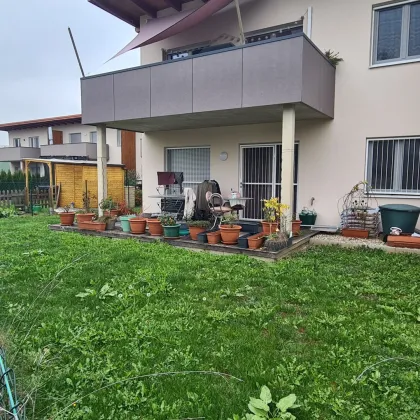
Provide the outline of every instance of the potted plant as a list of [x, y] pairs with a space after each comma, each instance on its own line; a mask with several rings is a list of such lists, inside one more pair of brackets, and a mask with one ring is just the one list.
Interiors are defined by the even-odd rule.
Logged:
[[300, 224], [307, 226], [311, 226], [315, 225], [317, 214], [315, 210], [304, 207], [299, 214], [299, 218], [302, 223]]
[[70, 212], [70, 207], [71, 206], [67, 205], [63, 207], [64, 211], [64, 212], [59, 213], [60, 219], [60, 224], [63, 226], [72, 226], [74, 222], [75, 216], [75, 212]]
[[264, 220], [261, 222], [263, 227], [263, 232], [267, 234], [272, 234], [270, 233], [276, 232], [279, 225], [279, 221], [281, 216], [285, 210], [286, 210], [290, 207], [281, 203], [278, 198], [273, 197], [269, 199], [262, 200], [264, 204], [263, 205]]
[[292, 230], [293, 236], [299, 236], [300, 234], [301, 227], [302, 221], [297, 219], [296, 216], [295, 212], [292, 219]]
[[195, 241], [198, 239], [197, 236], [200, 233], [202, 233], [206, 231], [210, 226], [210, 222], [205, 220], [198, 220], [196, 221], [189, 221], [187, 222], [187, 226], [188, 226], [191, 239]]
[[216, 244], [220, 243], [221, 239], [221, 232], [219, 229], [218, 231], [210, 232], [207, 233], [207, 240], [208, 244]]
[[117, 209], [117, 205], [113, 200], [111, 197], [106, 197], [108, 198], [102, 200], [99, 204], [99, 207], [104, 211], [104, 215], [109, 215], [118, 217], [120, 215], [120, 211], [121, 210]]
[[91, 198], [89, 192], [85, 191], [83, 194], [83, 204], [84, 208], [76, 215], [77, 221], [78, 223], [88, 221], [86, 222], [91, 221], [94, 219], [95, 215], [92, 211], [90, 207]]
[[130, 229], [131, 229], [131, 233], [136, 234], [145, 234], [146, 229], [147, 219], [142, 217], [135, 217], [129, 219]]
[[264, 243], [266, 237], [264, 233], [263, 232], [259, 232], [261, 233], [258, 233], [249, 237], [248, 238], [248, 248], [252, 250], [258, 249], [262, 247]]
[[157, 218], [149, 218], [147, 219], [148, 229], [151, 236], [163, 236], [163, 232], [164, 233], [162, 225], [159, 219]]
[[106, 225], [106, 230], [114, 230], [117, 219], [117, 217], [109, 215], [105, 215], [98, 218], [98, 220], [99, 223], [105, 223]]
[[180, 236], [180, 226], [181, 226], [174, 217], [168, 215], [164, 215], [159, 217], [159, 220], [163, 228], [164, 233], [164, 237], [167, 239], [178, 239]]
[[266, 238], [265, 245], [265, 249], [270, 252], [278, 252], [285, 248], [289, 247], [292, 243], [292, 239], [288, 233], [286, 232], [281, 232], [280, 230], [276, 232], [271, 234]]
[[239, 235], [242, 228], [241, 226], [235, 224], [237, 217], [232, 213], [223, 216], [220, 227], [221, 235], [221, 239], [223, 244], [230, 245], [234, 245], [238, 243]]

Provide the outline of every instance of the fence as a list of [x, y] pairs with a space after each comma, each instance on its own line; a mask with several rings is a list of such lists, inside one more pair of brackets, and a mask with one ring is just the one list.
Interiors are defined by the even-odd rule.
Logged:
[[50, 192], [50, 186], [46, 187], [30, 185], [28, 195], [26, 192], [26, 188], [14, 189], [15, 185], [10, 185], [10, 188], [7, 188], [7, 184], [3, 183], [2, 186], [6, 189], [0, 189], [0, 205], [5, 206], [15, 205], [14, 206], [22, 209], [26, 206], [35, 205], [48, 208], [57, 200], [59, 192], [59, 187], [54, 186], [52, 190], [52, 195]]

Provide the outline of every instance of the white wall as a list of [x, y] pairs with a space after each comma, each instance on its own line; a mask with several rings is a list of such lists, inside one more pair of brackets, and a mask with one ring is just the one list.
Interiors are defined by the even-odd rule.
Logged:
[[14, 147], [13, 138], [21, 138], [21, 147], [29, 147], [29, 137], [34, 137], [38, 136], [40, 145], [48, 145], [48, 134], [47, 127], [40, 127], [42, 128], [37, 128], [11, 131], [8, 133], [9, 137], [9, 146]]

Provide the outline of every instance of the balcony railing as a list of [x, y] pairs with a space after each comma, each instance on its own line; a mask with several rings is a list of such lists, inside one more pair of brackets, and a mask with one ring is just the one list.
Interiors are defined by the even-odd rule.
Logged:
[[7, 162], [20, 161], [27, 158], [40, 158], [40, 148], [24, 147], [0, 147], [0, 161]]
[[[41, 157], [46, 158], [75, 159], [76, 158], [80, 160], [97, 160], [97, 145], [94, 143], [80, 142], [82, 143], [70, 143], [54, 145], [47, 145], [41, 146]], [[109, 155], [108, 146], [107, 147], [107, 159]]]

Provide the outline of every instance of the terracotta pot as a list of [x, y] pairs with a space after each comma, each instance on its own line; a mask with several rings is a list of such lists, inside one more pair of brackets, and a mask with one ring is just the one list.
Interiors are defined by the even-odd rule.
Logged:
[[239, 235], [242, 228], [241, 226], [235, 225], [231, 227], [228, 225], [221, 225], [220, 227], [222, 243], [228, 245], [234, 245], [238, 243]]
[[261, 248], [264, 242], [265, 238], [265, 237], [264, 233], [259, 233], [252, 236], [248, 237], [248, 245], [249, 249], [257, 249]]
[[121, 214], [120, 210], [114, 209], [110, 211], [110, 215], [114, 217], [116, 217], [120, 216], [120, 212]]
[[343, 228], [342, 231], [342, 236], [347, 237], [360, 238], [367, 239], [369, 236], [369, 230], [367, 229], [361, 229], [347, 228]]
[[85, 221], [87, 222], [82, 222], [78, 223], [78, 225], [79, 229], [83, 230], [100, 231], [105, 231], [106, 227], [106, 223], [95, 222], [91, 221]]
[[215, 231], [217, 232], [211, 232], [207, 233], [207, 239], [209, 244], [216, 244], [220, 243], [221, 239], [221, 232], [219, 231]]
[[163, 236], [163, 228], [159, 220], [157, 219], [147, 219], [148, 226], [150, 235], [153, 236]]
[[296, 220], [292, 221], [292, 230], [293, 236], [299, 236], [299, 235], [301, 228], [302, 221], [301, 221]]
[[263, 233], [268, 234], [274, 233], [277, 231], [278, 227], [278, 223], [274, 222], [270, 222], [262, 221]]
[[189, 231], [191, 239], [192, 240], [197, 241], [198, 239], [197, 235], [206, 231], [206, 228], [191, 226], [189, 227]]
[[74, 222], [75, 217], [75, 213], [73, 212], [64, 212], [59, 214], [60, 218], [60, 224], [63, 226], [72, 226]]
[[146, 230], [146, 227], [147, 219], [143, 218], [133, 218], [129, 220], [131, 233], [136, 234], [144, 234]]
[[92, 221], [92, 220], [95, 216], [95, 214], [93, 213], [81, 213], [76, 215], [78, 225], [81, 222], [88, 222]]

